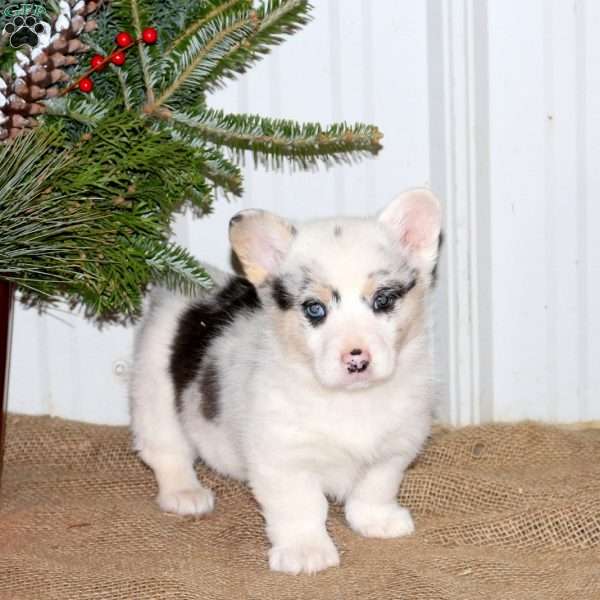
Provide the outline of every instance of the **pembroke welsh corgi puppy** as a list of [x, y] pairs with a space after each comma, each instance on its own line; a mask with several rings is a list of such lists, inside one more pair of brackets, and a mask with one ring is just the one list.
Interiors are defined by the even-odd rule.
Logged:
[[363, 536], [386, 538], [408, 535], [415, 529], [409, 511], [397, 503], [397, 492], [406, 468], [418, 454], [430, 432], [432, 413], [432, 365], [428, 340], [427, 301], [435, 276], [441, 232], [441, 204], [428, 189], [414, 189], [401, 194], [375, 218], [337, 218], [294, 224], [263, 210], [243, 210], [230, 219], [229, 238], [246, 277], [211, 271], [216, 287], [197, 298], [188, 298], [159, 289], [153, 292], [136, 340], [135, 361], [131, 382], [132, 422], [135, 449], [154, 472], [159, 486], [158, 503], [163, 510], [184, 515], [201, 515], [214, 509], [214, 494], [199, 483], [193, 465], [198, 457], [219, 473], [248, 482], [263, 511], [270, 545], [269, 566], [275, 571], [313, 573], [339, 564], [338, 552], [326, 529], [328, 497], [344, 503], [348, 525]]

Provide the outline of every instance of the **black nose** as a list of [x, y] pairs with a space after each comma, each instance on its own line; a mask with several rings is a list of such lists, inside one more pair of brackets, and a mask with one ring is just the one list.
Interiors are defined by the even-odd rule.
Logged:
[[358, 355], [362, 354], [362, 350], [360, 349], [355, 348], [350, 351], [350, 354], [355, 356]]
[[350, 363], [347, 367], [347, 371], [350, 373], [361, 373], [366, 370], [369, 364], [369, 360], [363, 360], [358, 363]]

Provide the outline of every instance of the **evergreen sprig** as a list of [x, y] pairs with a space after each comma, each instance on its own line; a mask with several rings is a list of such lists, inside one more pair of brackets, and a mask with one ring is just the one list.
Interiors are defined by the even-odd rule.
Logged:
[[[190, 206], [197, 215], [210, 213], [217, 190], [226, 195], [242, 194], [242, 174], [237, 163], [247, 151], [266, 166], [310, 168], [378, 153], [382, 134], [372, 125], [338, 123], [328, 126], [250, 115], [228, 114], [208, 106], [208, 94], [245, 70], [310, 20], [311, 5], [305, 0], [267, 0], [256, 5], [250, 0], [205, 0], [191, 3], [178, 0], [115, 0], [94, 6], [94, 27], [82, 26], [81, 16], [76, 28], [89, 51], [77, 65], [64, 67], [74, 81], [87, 70], [92, 53], [111, 54], [116, 32], [126, 30], [139, 39], [144, 28], [156, 27], [160, 35], [155, 45], [138, 44], [129, 50], [125, 64], [94, 75], [94, 91], [87, 96], [76, 92], [44, 101], [44, 121], [41, 129], [0, 148], [0, 274], [18, 283], [27, 301], [42, 304], [61, 298], [85, 308], [87, 316], [122, 320], [137, 316], [147, 284], [155, 281], [190, 293], [209, 282], [206, 272], [190, 254], [169, 240], [172, 213]], [[70, 12], [61, 2], [63, 19]]]
[[177, 127], [191, 137], [196, 135], [207, 141], [220, 146], [226, 146], [236, 151], [251, 151], [255, 157], [265, 164], [273, 164], [278, 167], [285, 161], [299, 164], [303, 169], [320, 163], [328, 165], [337, 162], [346, 162], [356, 158], [360, 152], [372, 153], [377, 151], [380, 137], [378, 130], [374, 126], [361, 124], [349, 125], [344, 123], [332, 125], [326, 128], [317, 123], [300, 123], [291, 120], [266, 118], [256, 115], [225, 114], [223, 110], [207, 109], [196, 113], [177, 111], [168, 114], [168, 118]]
[[50, 102], [50, 113], [73, 119], [84, 130], [93, 129], [106, 109], [106, 98], [114, 99], [110, 112], [121, 110], [130, 111], [145, 118], [149, 128], [168, 132], [170, 136], [211, 157], [200, 171], [213, 188], [236, 195], [242, 194], [242, 178], [238, 167], [230, 161], [232, 149], [235, 156], [250, 150], [256, 162], [278, 169], [286, 164], [301, 168], [345, 162], [378, 153], [382, 135], [373, 125], [337, 123], [325, 128], [317, 123], [306, 123], [248, 115], [227, 114], [207, 106], [207, 94], [249, 68], [259, 59], [310, 20], [311, 5], [305, 0], [268, 0], [257, 5], [247, 0], [215, 0], [183, 4], [177, 0], [114, 0], [98, 18], [98, 28], [86, 40], [95, 52], [109, 53], [112, 48], [115, 30], [127, 30], [138, 37], [145, 26], [156, 25], [159, 31], [158, 43], [153, 46], [138, 45], [139, 51], [132, 49], [123, 68], [111, 66], [109, 75], [100, 77], [94, 93], [83, 98], [77, 94]]
[[[171, 213], [179, 208], [182, 200], [178, 187], [171, 180], [186, 162], [198, 160], [189, 148], [160, 133], [148, 133], [144, 124], [132, 122], [128, 115], [118, 115], [104, 120], [94, 134], [83, 138], [74, 146], [69, 144], [64, 134], [58, 130], [41, 128], [0, 146], [0, 262], [2, 278], [15, 282], [22, 292], [23, 300], [29, 304], [48, 304], [60, 297], [66, 299], [73, 307], [82, 306], [88, 318], [125, 321], [139, 313], [144, 289], [151, 282], [157, 282], [190, 294], [209, 281], [206, 272], [188, 252], [167, 240]], [[170, 164], [153, 174], [147, 173], [142, 166], [154, 155], [159, 156], [167, 149]], [[129, 148], [128, 152], [107, 153], [107, 146]], [[199, 178], [186, 184], [196, 186], [203, 181]]]

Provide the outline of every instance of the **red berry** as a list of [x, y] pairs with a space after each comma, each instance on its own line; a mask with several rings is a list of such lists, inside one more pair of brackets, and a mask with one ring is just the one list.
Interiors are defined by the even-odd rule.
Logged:
[[78, 84], [79, 89], [84, 93], [88, 93], [92, 91], [94, 86], [92, 79], [85, 77], [80, 80]]
[[122, 48], [126, 47], [132, 44], [134, 40], [132, 36], [127, 32], [121, 32], [117, 34], [115, 40], [117, 45]]
[[126, 55], [124, 51], [118, 51], [113, 54], [112, 54], [110, 59], [113, 64], [119, 66], [123, 65], [124, 64], [126, 59]]
[[96, 54], [92, 57], [91, 61], [91, 65], [94, 70], [101, 70], [105, 68], [106, 64], [105, 62], [104, 64], [105, 57], [101, 56], [103, 55]]
[[144, 29], [142, 33], [142, 37], [143, 41], [147, 44], [153, 44], [157, 42], [158, 33], [155, 28], [150, 27]]

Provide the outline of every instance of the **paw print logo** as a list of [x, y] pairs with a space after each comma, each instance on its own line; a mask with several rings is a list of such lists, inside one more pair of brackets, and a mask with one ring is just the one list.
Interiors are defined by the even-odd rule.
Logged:
[[17, 16], [10, 22], [5, 25], [3, 33], [10, 35], [9, 43], [12, 47], [17, 48], [28, 44], [31, 48], [35, 48], [39, 44], [39, 39], [46, 31], [44, 24], [32, 15], [25, 17]]

